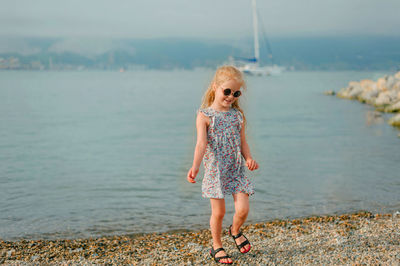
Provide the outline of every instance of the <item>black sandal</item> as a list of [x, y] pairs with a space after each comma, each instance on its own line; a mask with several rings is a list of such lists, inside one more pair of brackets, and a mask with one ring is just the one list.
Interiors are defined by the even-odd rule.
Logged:
[[210, 250], [210, 254], [214, 259], [217, 263], [227, 264], [231, 264], [234, 262], [220, 262], [221, 259], [226, 259], [231, 257], [228, 255], [219, 257], [215, 257], [216, 254], [221, 251], [226, 251], [222, 247], [215, 250], [214, 251], [213, 246]]
[[[243, 254], [249, 252], [251, 249], [251, 245], [249, 241], [246, 236], [243, 235], [241, 231], [236, 235], [232, 235], [231, 229], [232, 225], [230, 225], [229, 230], [229, 235], [233, 238], [234, 242], [236, 245], [240, 253], [241, 252]], [[236, 239], [242, 236], [243, 236], [246, 240], [242, 242], [242, 243], [238, 245], [236, 242]], [[241, 249], [242, 248], [247, 245], [248, 244], [250, 245], [250, 249], [248, 251], [242, 252]]]

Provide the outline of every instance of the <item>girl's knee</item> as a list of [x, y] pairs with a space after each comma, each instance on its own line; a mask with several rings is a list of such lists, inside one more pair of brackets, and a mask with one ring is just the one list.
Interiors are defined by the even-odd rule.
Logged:
[[225, 209], [221, 209], [219, 210], [212, 210], [212, 217], [216, 219], [223, 219], [225, 214]]
[[243, 206], [243, 207], [236, 208], [235, 212], [238, 217], [242, 218], [246, 218], [249, 212], [249, 208], [247, 206]]
[[210, 215], [216, 219], [221, 219], [224, 217], [225, 213], [225, 201], [222, 199], [211, 199], [211, 205], [212, 215]]

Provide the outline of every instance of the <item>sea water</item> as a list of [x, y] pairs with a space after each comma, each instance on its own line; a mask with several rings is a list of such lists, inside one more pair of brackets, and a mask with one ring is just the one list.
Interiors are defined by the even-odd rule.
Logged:
[[[197, 184], [191, 184], [186, 181], [187, 172], [191, 166], [196, 138], [195, 119], [203, 94], [213, 74], [213, 70], [195, 70], [111, 72], [92, 71], [72, 72], [46, 72], [0, 71], [0, 239], [28, 238], [33, 239], [71, 238], [208, 228], [210, 208], [209, 200], [201, 197], [202, 169], [197, 178]], [[377, 115], [371, 106], [322, 94], [327, 90], [338, 90], [354, 80], [369, 79], [375, 80], [387, 73], [349, 71], [345, 72], [286, 72], [279, 76], [261, 77], [247, 77], [248, 88], [240, 99], [247, 118], [247, 137], [253, 157], [261, 165], [257, 171], [247, 173], [255, 184], [256, 192], [251, 198], [248, 222], [358, 211], [387, 212], [400, 209], [400, 146], [399, 131], [387, 124], [388, 114]], [[226, 198], [225, 226], [230, 225], [234, 210], [232, 196]]]

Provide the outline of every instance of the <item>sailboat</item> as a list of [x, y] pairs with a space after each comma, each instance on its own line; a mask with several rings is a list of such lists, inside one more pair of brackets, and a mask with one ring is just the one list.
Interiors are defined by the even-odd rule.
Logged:
[[[279, 66], [274, 64], [267, 66], [260, 66], [260, 51], [259, 47], [258, 24], [258, 20], [256, 4], [256, 0], [252, 0], [253, 16], [254, 45], [254, 58], [239, 58], [229, 57], [229, 63], [236, 66], [240, 70], [244, 73], [250, 75], [264, 76], [273, 75], [278, 75], [285, 70], [285, 67]], [[270, 52], [269, 58], [272, 59], [272, 52]]]

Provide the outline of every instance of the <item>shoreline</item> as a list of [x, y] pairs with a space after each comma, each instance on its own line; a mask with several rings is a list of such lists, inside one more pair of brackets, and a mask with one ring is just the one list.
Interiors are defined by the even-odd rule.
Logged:
[[[231, 238], [227, 233], [227, 229], [223, 227], [222, 241], [225, 249], [231, 256], [235, 263], [263, 265], [268, 264], [330, 264], [371, 263], [400, 264], [400, 255], [398, 251], [400, 244], [400, 213], [373, 214], [365, 211], [354, 212], [354, 213], [305, 217], [296, 219], [278, 219], [270, 221], [243, 225], [242, 230], [252, 244], [252, 250], [247, 254], [241, 254], [236, 248]], [[24, 239], [12, 241], [5, 241], [0, 238], [0, 262], [11, 265], [47, 263], [54, 264], [92, 264], [117, 263], [134, 265], [139, 264], [193, 264], [197, 265], [214, 263], [209, 254], [209, 249], [211, 245], [211, 235], [209, 229], [200, 230], [176, 230], [163, 233], [143, 233], [92, 238], [43, 240], [30, 240]]]

